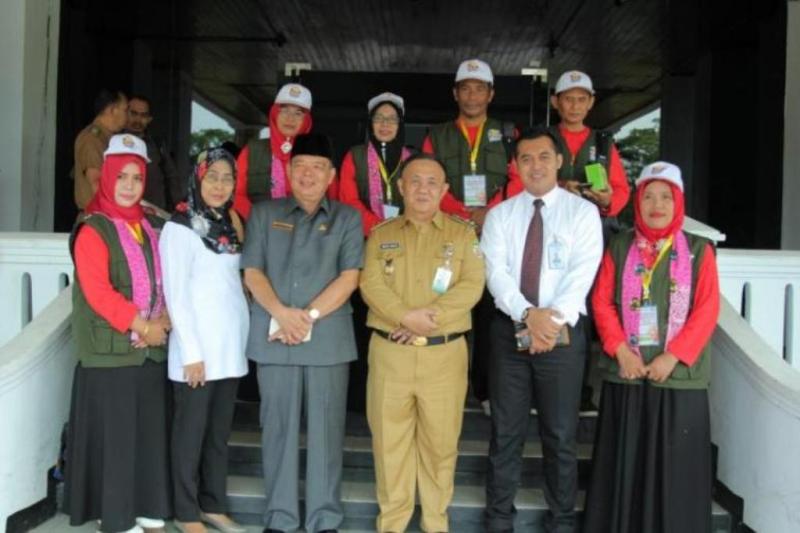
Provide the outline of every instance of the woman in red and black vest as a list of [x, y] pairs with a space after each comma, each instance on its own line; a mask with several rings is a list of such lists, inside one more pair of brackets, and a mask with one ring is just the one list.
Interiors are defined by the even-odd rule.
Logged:
[[65, 509], [73, 526], [99, 519], [102, 532], [141, 532], [142, 528], [164, 530], [163, 518], [171, 516], [168, 456], [168, 437], [166, 359], [165, 343], [170, 325], [163, 297], [157, 235], [140, 204], [145, 184], [147, 155], [144, 143], [137, 137], [125, 134], [112, 137], [105, 155], [99, 187], [73, 234], [71, 246], [75, 269], [73, 292], [72, 331], [77, 345], [78, 364], [74, 374], [66, 459]]
[[383, 220], [398, 215], [402, 208], [402, 201], [397, 184], [401, 163], [413, 154], [404, 144], [404, 101], [402, 97], [388, 92], [374, 97], [368, 102], [369, 124], [366, 143], [354, 146], [345, 156], [340, 170], [339, 201], [354, 207], [361, 213], [364, 235], [368, 236], [372, 227]]
[[658, 162], [647, 166], [638, 180], [635, 202], [635, 228], [613, 237], [600, 268], [592, 299], [596, 324], [606, 356], [598, 362], [604, 379], [594, 451], [593, 473], [588, 492], [583, 532], [626, 533], [649, 531], [667, 533], [710, 532], [712, 479], [708, 395], [710, 367], [708, 345], [719, 314], [719, 287], [714, 251], [708, 240], [683, 232], [684, 204], [680, 169], [673, 164]]

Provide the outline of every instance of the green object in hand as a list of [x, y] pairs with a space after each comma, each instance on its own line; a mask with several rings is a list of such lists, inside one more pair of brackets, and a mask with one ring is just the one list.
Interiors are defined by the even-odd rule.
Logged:
[[599, 163], [595, 163], [584, 166], [584, 168], [586, 177], [588, 182], [591, 186], [592, 190], [598, 191], [607, 189], [608, 185], [607, 176], [605, 167]]

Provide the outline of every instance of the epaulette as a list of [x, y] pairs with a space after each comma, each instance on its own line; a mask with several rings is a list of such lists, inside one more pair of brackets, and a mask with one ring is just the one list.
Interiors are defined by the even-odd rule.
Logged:
[[478, 226], [472, 221], [463, 219], [463, 218], [453, 214], [446, 214], [449, 219], [462, 225], [470, 227], [474, 229]]
[[371, 233], [375, 230], [384, 226], [399, 219], [401, 217], [394, 217], [392, 218], [388, 218], [373, 226], [369, 233]]

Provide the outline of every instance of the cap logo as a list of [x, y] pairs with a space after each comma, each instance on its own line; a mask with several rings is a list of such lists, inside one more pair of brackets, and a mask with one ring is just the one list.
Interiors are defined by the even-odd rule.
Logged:
[[581, 73], [574, 72], [570, 74], [569, 78], [571, 82], [577, 82], [581, 81], [582, 77]]
[[467, 63], [467, 71], [470, 72], [475, 72], [479, 70], [480, 69], [480, 65], [476, 62], [475, 61], [471, 61]]
[[122, 138], [122, 144], [126, 147], [130, 149], [133, 149], [135, 145], [134, 140], [129, 136], [127, 135]]
[[289, 90], [289, 95], [294, 98], [298, 98], [301, 94], [301, 92], [302, 92], [300, 88], [296, 86], [292, 86]]
[[651, 168], [651, 174], [661, 174], [664, 170], [668, 169], [666, 165], [656, 165], [652, 167]]

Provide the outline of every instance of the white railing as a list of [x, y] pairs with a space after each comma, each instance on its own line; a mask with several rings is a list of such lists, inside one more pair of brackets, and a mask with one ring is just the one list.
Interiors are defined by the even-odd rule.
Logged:
[[71, 283], [73, 268], [68, 248], [68, 235], [51, 233], [0, 233], [0, 296], [2, 296], [2, 313], [3, 318], [0, 322], [0, 347], [13, 337], [58, 295], [59, 291]]
[[76, 364], [75, 350], [69, 323], [71, 311], [71, 290], [65, 290], [17, 335], [0, 349], [0, 533], [4, 533], [8, 516], [43, 499], [47, 491], [47, 470], [57, 462], [62, 428], [68, 417], [73, 372]]
[[712, 374], [709, 392], [711, 415], [712, 440], [718, 447], [717, 478], [744, 501], [744, 522], [755, 531], [774, 533], [792, 533], [800, 531], [800, 454], [796, 451], [800, 439], [800, 373], [783, 362], [775, 351], [739, 315], [738, 310], [723, 300], [719, 323], [711, 342]]
[[800, 370], [800, 311], [798, 299], [800, 288], [800, 252], [727, 249], [718, 249], [718, 263], [721, 291], [727, 300], [775, 352], [777, 356], [784, 359], [795, 368]]

